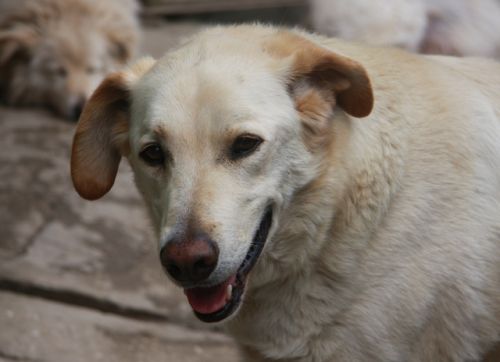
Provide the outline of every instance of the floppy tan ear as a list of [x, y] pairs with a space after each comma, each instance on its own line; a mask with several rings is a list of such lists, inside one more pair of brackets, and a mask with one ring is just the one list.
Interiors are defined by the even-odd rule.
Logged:
[[373, 109], [374, 98], [370, 80], [366, 71], [360, 63], [329, 50], [297, 34], [286, 31], [280, 31], [268, 44], [268, 51], [282, 58], [291, 58], [292, 63], [289, 75], [292, 90], [297, 83], [304, 90], [304, 85], [315, 88], [320, 91], [322, 96], [338, 105], [348, 114], [355, 117], [367, 117]]
[[144, 58], [127, 71], [111, 74], [97, 88], [86, 104], [79, 119], [73, 141], [71, 160], [71, 174], [73, 183], [76, 190], [84, 199], [93, 200], [100, 198], [110, 190], [114, 183], [121, 157], [126, 156], [129, 151], [128, 136], [130, 108], [130, 86], [156, 62], [151, 58]]

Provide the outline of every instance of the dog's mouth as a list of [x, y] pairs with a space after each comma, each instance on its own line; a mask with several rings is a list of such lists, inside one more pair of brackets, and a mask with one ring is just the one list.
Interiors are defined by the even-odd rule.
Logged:
[[208, 322], [218, 322], [232, 315], [237, 309], [241, 302], [242, 296], [244, 292], [246, 280], [249, 273], [255, 264], [264, 246], [272, 224], [272, 208], [268, 207], [255, 234], [250, 247], [242, 263], [235, 274], [222, 283], [211, 287], [198, 287], [186, 289], [184, 291], [195, 314], [201, 321]]

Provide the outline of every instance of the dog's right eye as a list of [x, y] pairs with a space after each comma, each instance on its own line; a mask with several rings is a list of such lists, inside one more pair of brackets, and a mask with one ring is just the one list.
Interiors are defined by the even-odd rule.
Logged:
[[260, 137], [255, 135], [249, 134], [244, 134], [236, 138], [231, 146], [231, 159], [236, 160], [248, 156], [257, 150], [257, 149], [263, 141]]
[[142, 160], [151, 166], [160, 166], [164, 164], [165, 160], [164, 152], [161, 147], [158, 143], [152, 143], [143, 148], [139, 155]]

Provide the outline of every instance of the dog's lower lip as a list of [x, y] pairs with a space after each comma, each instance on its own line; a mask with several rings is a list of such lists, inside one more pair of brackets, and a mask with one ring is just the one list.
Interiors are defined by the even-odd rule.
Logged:
[[248, 274], [255, 264], [263, 248], [272, 224], [272, 208], [268, 207], [261, 221], [254, 237], [251, 245], [244, 260], [240, 266], [234, 278], [234, 282], [230, 284], [231, 286], [231, 295], [229, 299], [222, 308], [212, 313], [205, 314], [194, 311], [195, 315], [202, 321], [207, 322], [218, 322], [230, 316], [238, 307], [241, 301], [245, 286], [246, 278]]

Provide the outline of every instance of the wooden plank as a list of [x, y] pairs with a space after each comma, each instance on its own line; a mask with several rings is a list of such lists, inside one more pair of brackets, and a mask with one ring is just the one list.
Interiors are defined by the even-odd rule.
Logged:
[[264, 0], [206, 0], [162, 1], [154, 0], [144, 6], [143, 15], [176, 15], [198, 13], [222, 11], [230, 11], [277, 8], [282, 7], [292, 7], [307, 6], [307, 0], [272, 0], [274, 1]]

